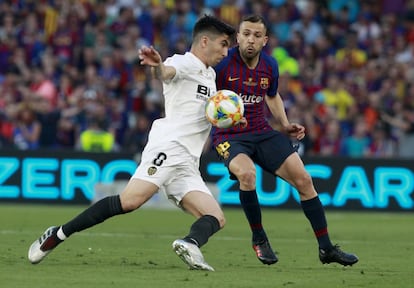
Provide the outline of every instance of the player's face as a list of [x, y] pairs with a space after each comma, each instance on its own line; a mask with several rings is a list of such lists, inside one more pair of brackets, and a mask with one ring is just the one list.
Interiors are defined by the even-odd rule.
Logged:
[[248, 59], [252, 59], [258, 56], [260, 52], [266, 44], [269, 38], [266, 35], [266, 29], [263, 23], [254, 23], [245, 21], [240, 24], [239, 31], [237, 35], [237, 44], [238, 42], [240, 52], [243, 58]]
[[228, 35], [223, 34], [217, 37], [209, 39], [208, 44], [207, 55], [209, 55], [207, 61], [209, 66], [214, 66], [218, 64], [223, 58], [227, 56], [229, 47], [230, 45], [230, 40]]

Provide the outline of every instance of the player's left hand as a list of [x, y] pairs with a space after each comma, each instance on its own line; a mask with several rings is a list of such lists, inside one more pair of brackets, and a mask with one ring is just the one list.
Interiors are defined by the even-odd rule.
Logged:
[[285, 131], [289, 136], [294, 138], [298, 140], [302, 140], [304, 138], [305, 134], [305, 127], [299, 124], [295, 123], [290, 123], [286, 128], [285, 126]]

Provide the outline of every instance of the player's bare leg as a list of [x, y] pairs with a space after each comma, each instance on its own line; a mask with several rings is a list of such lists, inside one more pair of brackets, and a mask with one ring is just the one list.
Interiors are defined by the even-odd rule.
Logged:
[[230, 161], [230, 169], [239, 181], [240, 185], [239, 197], [242, 208], [251, 228], [252, 236], [252, 247], [255, 252], [257, 257], [263, 264], [270, 265], [277, 263], [278, 259], [271, 246], [262, 223], [262, 217], [261, 210], [256, 191], [256, 172], [255, 165], [251, 159], [245, 154], [240, 153]]
[[345, 266], [357, 263], [359, 259], [356, 255], [342, 251], [338, 245], [333, 245], [330, 239], [327, 226], [327, 222], [324, 210], [317, 193], [312, 182], [312, 179], [305, 169], [302, 161], [297, 153], [292, 153], [275, 173], [292, 185], [298, 190], [300, 196], [302, 209], [305, 215], [308, 219], [312, 227], [319, 246], [319, 257], [322, 264], [335, 262]]
[[214, 268], [209, 265], [204, 259], [204, 257], [199, 248], [208, 242], [209, 237], [223, 227], [225, 223], [224, 215], [219, 205], [213, 197], [213, 196], [203, 192], [194, 191], [186, 194], [181, 203], [182, 207], [197, 218], [191, 227], [188, 235], [182, 239], [175, 240], [172, 245], [173, 249], [178, 256], [187, 264], [190, 269], [214, 271]]
[[31, 245], [28, 252], [28, 259], [32, 264], [36, 264], [40, 262], [54, 249], [68, 237], [74, 233], [79, 232], [98, 224], [113, 216], [130, 212], [138, 208], [151, 198], [153, 194], [157, 192], [158, 188], [157, 186], [149, 182], [137, 179], [131, 179], [128, 183], [124, 190], [120, 195], [110, 196], [100, 200], [82, 212], [70, 221], [59, 227], [54, 226], [50, 227], [36, 240]]

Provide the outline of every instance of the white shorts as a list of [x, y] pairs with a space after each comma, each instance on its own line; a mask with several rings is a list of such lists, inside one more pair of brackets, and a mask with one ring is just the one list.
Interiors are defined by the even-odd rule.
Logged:
[[189, 191], [200, 191], [212, 195], [202, 178], [199, 169], [199, 159], [193, 156], [182, 146], [178, 144], [174, 144], [167, 147], [146, 147], [143, 152], [141, 161], [132, 178], [136, 178], [150, 182], [160, 187], [171, 201], [179, 207], [182, 199]]

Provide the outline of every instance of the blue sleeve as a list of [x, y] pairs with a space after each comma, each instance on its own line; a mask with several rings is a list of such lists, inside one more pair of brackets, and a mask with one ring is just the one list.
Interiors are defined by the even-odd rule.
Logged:
[[270, 84], [268, 90], [267, 89], [267, 94], [269, 97], [273, 97], [277, 95], [278, 89], [279, 72], [278, 65], [277, 61], [272, 57], [268, 55], [267, 57], [268, 59], [267, 60], [271, 68], [272, 73], [271, 74]]

